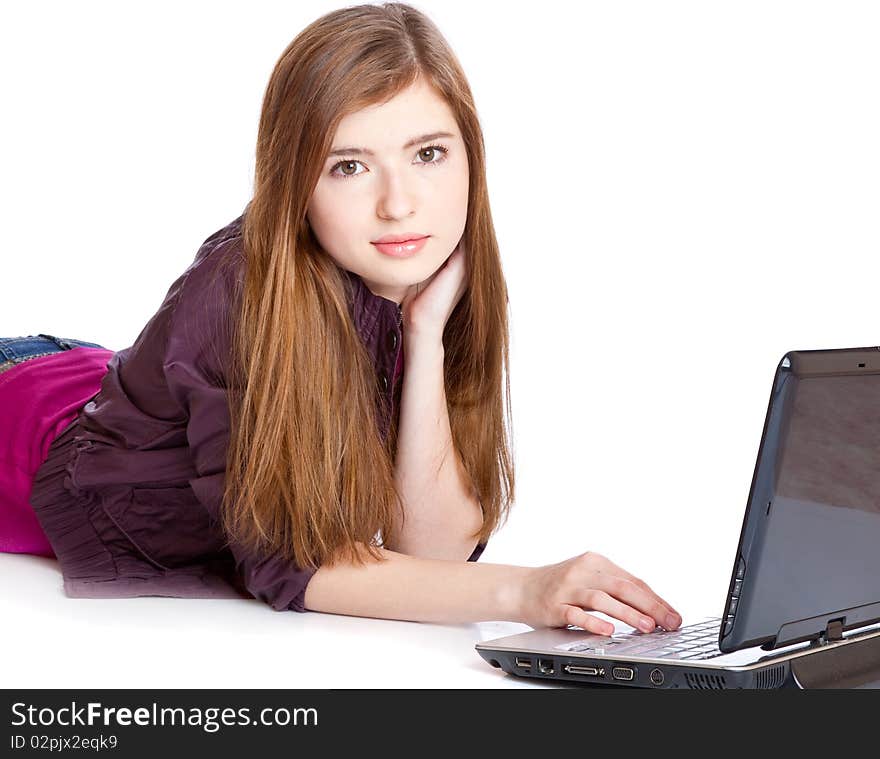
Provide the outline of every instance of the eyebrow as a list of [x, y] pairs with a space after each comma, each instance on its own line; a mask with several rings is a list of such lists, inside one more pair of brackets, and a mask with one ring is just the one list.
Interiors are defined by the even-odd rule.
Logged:
[[[439, 131], [418, 136], [413, 138], [406, 143], [402, 148], [405, 149], [426, 141], [441, 138], [453, 138], [456, 136], [448, 132]], [[327, 157], [353, 155], [365, 155], [374, 156], [375, 154], [372, 150], [365, 148], [351, 147], [334, 148]]]

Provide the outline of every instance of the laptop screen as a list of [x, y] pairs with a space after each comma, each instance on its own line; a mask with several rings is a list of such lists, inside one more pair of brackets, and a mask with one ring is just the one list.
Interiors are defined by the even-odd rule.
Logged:
[[778, 366], [737, 557], [743, 577], [738, 586], [735, 567], [730, 590], [738, 589], [739, 598], [729, 599], [722, 625], [722, 651], [776, 641], [777, 646], [809, 639], [825, 629], [829, 620], [841, 619], [845, 630], [880, 620], [880, 352], [875, 347], [834, 351], [805, 351], [789, 353]]

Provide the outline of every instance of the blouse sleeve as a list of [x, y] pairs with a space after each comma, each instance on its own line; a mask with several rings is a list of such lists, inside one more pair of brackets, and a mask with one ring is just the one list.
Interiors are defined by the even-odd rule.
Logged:
[[[230, 355], [228, 320], [235, 291], [235, 273], [241, 266], [225, 266], [218, 273], [215, 261], [198, 259], [177, 281], [177, 291], [169, 320], [163, 368], [169, 392], [186, 417], [186, 435], [197, 476], [189, 481], [195, 494], [215, 522], [219, 524], [219, 509], [224, 490], [226, 454], [230, 432], [224, 363]], [[236, 569], [249, 593], [279, 611], [287, 610], [305, 612], [304, 599], [307, 584], [318, 569], [297, 567], [278, 556], [256, 557], [231, 541], [229, 547], [235, 561]], [[214, 250], [211, 258], [221, 258], [219, 250]]]

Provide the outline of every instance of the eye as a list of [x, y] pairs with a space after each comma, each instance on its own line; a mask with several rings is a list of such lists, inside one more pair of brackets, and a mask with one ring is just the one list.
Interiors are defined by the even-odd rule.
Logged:
[[[413, 163], [429, 166], [435, 166], [445, 161], [448, 153], [448, 147], [441, 145], [430, 145], [419, 149], [417, 153], [418, 159]], [[353, 158], [347, 158], [336, 163], [330, 170], [329, 175], [340, 178], [351, 178], [359, 175], [365, 172], [359, 172], [347, 173], [344, 171], [337, 173], [337, 169], [342, 168], [347, 169], [358, 164], [365, 165], [360, 161]], [[431, 159], [440, 156], [435, 160], [420, 160], [426, 155]]]
[[436, 165], [444, 161], [448, 152], [448, 148], [440, 145], [432, 145], [420, 149], [417, 154], [420, 158], [423, 154], [427, 153], [432, 157], [438, 156], [440, 157], [436, 160], [419, 161], [429, 165]]

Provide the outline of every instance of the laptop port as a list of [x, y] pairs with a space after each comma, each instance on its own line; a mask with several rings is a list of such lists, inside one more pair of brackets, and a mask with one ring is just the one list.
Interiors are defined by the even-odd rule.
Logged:
[[621, 680], [630, 681], [634, 679], [634, 670], [629, 667], [614, 667], [612, 670], [612, 677], [617, 680]]
[[532, 665], [531, 659], [526, 658], [516, 657], [515, 662], [517, 667], [530, 670]]
[[665, 678], [663, 672], [656, 668], [651, 671], [650, 675], [650, 679], [652, 683], [659, 686], [663, 683]]
[[566, 664], [563, 668], [566, 673], [573, 674], [577, 674], [604, 677], [604, 669], [600, 669], [593, 667], [584, 666], [578, 665]]
[[539, 671], [543, 674], [553, 674], [554, 672], [553, 660], [548, 660], [538, 659], [538, 667]]

